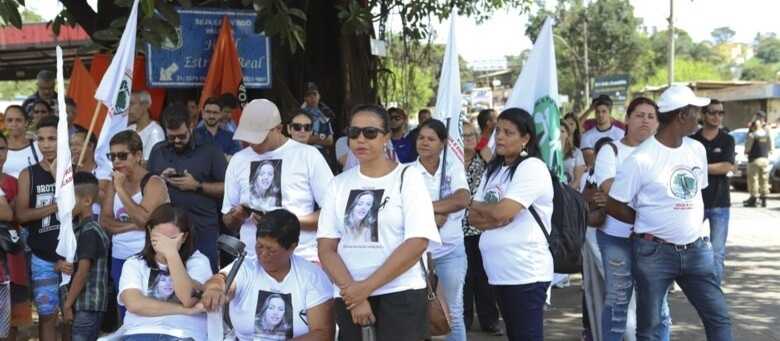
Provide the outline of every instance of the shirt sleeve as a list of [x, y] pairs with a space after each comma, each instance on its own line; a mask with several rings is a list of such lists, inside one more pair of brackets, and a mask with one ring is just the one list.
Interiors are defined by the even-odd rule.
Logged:
[[311, 274], [309, 284], [311, 284], [304, 287], [306, 297], [305, 299], [306, 305], [304, 309], [308, 310], [333, 298], [333, 285], [323, 271], [318, 266], [307, 267]]
[[597, 185], [600, 186], [605, 181], [614, 178], [616, 174], [617, 162], [617, 156], [614, 149], [610, 147], [605, 148], [601, 148], [596, 157], [594, 168], [594, 174]]
[[583, 150], [577, 149], [574, 150], [575, 164], [575, 168], [581, 166], [585, 166], [586, 164], [584, 159], [584, 155], [582, 151]]
[[202, 284], [206, 282], [213, 274], [211, 268], [208, 258], [202, 254], [197, 252], [191, 256], [186, 263], [187, 271], [188, 274], [191, 279]]
[[99, 237], [95, 231], [83, 231], [79, 236], [77, 241], [76, 260], [88, 259], [94, 261], [98, 259], [100, 256], [101, 247], [102, 243]]
[[155, 145], [160, 142], [165, 140], [165, 136], [163, 131], [161, 127], [155, 126], [152, 130], [150, 134], [149, 134], [148, 145], [144, 145], [144, 160], [148, 160]]
[[460, 189], [464, 189], [469, 192], [469, 187], [464, 168], [462, 167], [458, 167], [457, 163], [453, 163], [450, 167], [451, 181], [451, 187], [452, 193]]
[[509, 185], [507, 187], [505, 198], [512, 200], [520, 204], [525, 208], [529, 208], [537, 199], [552, 191], [552, 181], [547, 168], [545, 164], [537, 159], [529, 159], [520, 163], [517, 167]]
[[348, 142], [348, 138], [344, 137], [337, 139], [335, 146], [335, 150], [336, 158], [340, 158], [345, 155], [349, 151]]
[[235, 174], [237, 168], [241, 166], [242, 160], [240, 157], [234, 157], [228, 164], [225, 173], [223, 204], [222, 205], [222, 213], [226, 214], [234, 207], [239, 205], [240, 201], [240, 178]]
[[404, 229], [404, 240], [415, 238], [424, 238], [436, 243], [441, 243], [439, 232], [434, 217], [432, 201], [422, 177], [418, 172], [412, 171], [402, 172], [403, 187], [401, 195], [402, 197]]
[[140, 290], [143, 294], [145, 289], [144, 286], [145, 279], [144, 273], [148, 272], [142, 260], [134, 256], [130, 258], [123, 264], [117, 296], [117, 301], [120, 306], [125, 306], [125, 303], [121, 300], [121, 295], [125, 290], [132, 289]]
[[641, 188], [642, 182], [642, 168], [637, 158], [633, 157], [636, 154], [631, 154], [617, 169], [615, 179], [610, 191], [609, 196], [618, 201], [624, 203], [632, 203], [634, 198]]
[[337, 199], [340, 192], [338, 188], [338, 181], [334, 178], [328, 186], [328, 189], [325, 195], [325, 199], [319, 215], [317, 233], [317, 238], [339, 239], [342, 237], [339, 229], [338, 228], [338, 224], [336, 211]]
[[313, 147], [307, 147], [308, 157], [307, 163], [309, 167], [309, 185], [314, 199], [320, 207], [323, 207], [325, 198], [326, 191], [330, 182], [333, 178], [333, 174], [325, 159], [321, 153]]
[[725, 154], [724, 161], [730, 162], [732, 165], [735, 164], [735, 143], [734, 139], [731, 135], [727, 134], [725, 134], [725, 140], [723, 153]]
[[161, 149], [157, 148], [152, 150], [148, 158], [147, 163], [147, 170], [151, 173], [157, 175], [161, 175], [162, 169], [160, 169], [162, 166], [161, 162], [162, 157], [162, 153]]
[[694, 140], [697, 152], [696, 154], [699, 158], [699, 167], [703, 171], [699, 172], [700, 180], [702, 185], [700, 189], [701, 191], [709, 186], [708, 179], [709, 181], [708, 172], [708, 163], [706, 151], [702, 144]]
[[591, 139], [592, 134], [588, 134], [588, 130], [582, 135], [581, 140], [580, 149], [583, 150], [589, 149], [593, 149], [594, 147], [593, 143], [596, 143]]

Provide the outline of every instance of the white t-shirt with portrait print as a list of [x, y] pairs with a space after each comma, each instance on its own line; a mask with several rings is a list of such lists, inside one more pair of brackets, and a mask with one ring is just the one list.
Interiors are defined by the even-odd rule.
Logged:
[[528, 209], [532, 205], [540, 216], [548, 232], [551, 232], [551, 219], [553, 211], [553, 194], [552, 180], [546, 164], [538, 158], [528, 158], [518, 165], [512, 177], [509, 176], [509, 167], [503, 166], [488, 179], [486, 172], [474, 199], [489, 203], [495, 203], [505, 198], [518, 203], [524, 207], [507, 226], [483, 231], [479, 241], [479, 246], [488, 280], [491, 285], [520, 285], [538, 282], [550, 282], [553, 278], [553, 261], [545, 235]]
[[[316, 265], [294, 254], [291, 258], [291, 267], [289, 272], [281, 282], [270, 276], [257, 261], [249, 260], [242, 264], [235, 277], [236, 289], [235, 294], [230, 301], [229, 308], [230, 318], [238, 340], [285, 340], [309, 333], [307, 311], [333, 298], [333, 286], [325, 273]], [[220, 271], [226, 274], [230, 271], [232, 264]]]
[[[600, 149], [595, 161], [594, 175], [597, 185], [600, 186], [607, 180], [615, 178], [617, 172], [617, 168], [631, 155], [637, 146], [629, 146], [620, 141], [616, 141], [612, 143], [616, 146], [617, 152], [617, 156], [615, 150], [609, 146], [605, 145]], [[607, 215], [604, 225], [601, 227], [601, 231], [611, 236], [623, 238], [630, 237], [632, 230], [632, 225], [624, 223], [616, 219], [611, 216]]]
[[[319, 151], [313, 147], [290, 139], [277, 149], [258, 155], [250, 146], [232, 155], [226, 171], [222, 213], [226, 213], [236, 206], [245, 205], [257, 210], [266, 211], [283, 208], [298, 216], [303, 216], [314, 212], [316, 206], [323, 207], [327, 185], [333, 176], [331, 170]], [[301, 230], [299, 241], [295, 254], [311, 261], [318, 261], [316, 239], [316, 232]], [[242, 225], [240, 231], [240, 240], [246, 244], [246, 250], [250, 258], [255, 257], [256, 226], [250, 216]]]
[[[175, 336], [182, 338], [192, 338], [197, 341], [207, 340], [206, 314], [186, 315], [174, 315], [150, 317], [142, 316], [127, 311], [123, 323], [124, 335], [143, 334], [161, 334]], [[158, 300], [162, 300], [180, 304], [173, 291], [173, 284], [170, 276], [165, 274], [167, 268], [163, 265], [158, 265], [161, 271], [149, 267], [144, 259], [136, 256], [127, 259], [123, 267], [117, 297], [117, 301], [120, 306], [126, 306], [125, 302], [121, 299], [121, 295], [125, 290], [134, 289], [140, 290], [144, 296]], [[213, 275], [208, 258], [196, 250], [185, 263], [187, 273], [192, 280], [203, 284]]]
[[[320, 214], [317, 238], [339, 239], [338, 253], [354, 280], [359, 281], [367, 278], [376, 271], [403, 242], [412, 238], [421, 238], [429, 240], [429, 247], [436, 247], [441, 241], [434, 219], [432, 202], [421, 175], [412, 170], [410, 166], [398, 165], [394, 170], [382, 177], [368, 177], [360, 172], [360, 167], [355, 167], [336, 176], [331, 183], [327, 192], [327, 198]], [[425, 288], [426, 284], [422, 269], [418, 262], [412, 267], [371, 294], [372, 296]], [[403, 172], [403, 186], [400, 185]], [[340, 289], [334, 287], [337, 295]]]
[[708, 186], [708, 166], [705, 149], [701, 143], [688, 137], [683, 138], [681, 146], [673, 149], [660, 143], [654, 136], [641, 143], [635, 150], [619, 167], [609, 194], [613, 199], [625, 203], [632, 203], [636, 214], [634, 233], [649, 233], [668, 242], [680, 245], [688, 244], [703, 236], [707, 236], [710, 231], [703, 226], [704, 209], [701, 190]]
[[[430, 251], [434, 259], [440, 258], [452, 251], [459, 245], [463, 245], [464, 236], [462, 225], [462, 220], [466, 209], [449, 214], [446, 222], [439, 230], [441, 241], [441, 245], [436, 247], [429, 247], [428, 251]], [[456, 191], [462, 189], [469, 191], [468, 183], [466, 179], [464, 166], [458, 167], [455, 162], [448, 162], [445, 177], [445, 197], [450, 195]], [[423, 178], [427, 189], [431, 197], [432, 201], [440, 200], [440, 195], [442, 162], [440, 162], [435, 174], [431, 174], [427, 171], [418, 158], [418, 160], [410, 164], [415, 170], [419, 172]]]

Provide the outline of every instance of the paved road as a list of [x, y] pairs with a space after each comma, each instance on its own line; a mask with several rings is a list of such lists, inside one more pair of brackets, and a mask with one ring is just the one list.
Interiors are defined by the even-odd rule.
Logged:
[[[756, 341], [780, 341], [780, 196], [774, 194], [770, 199], [769, 208], [743, 208], [740, 203], [748, 197], [743, 192], [734, 192], [731, 199], [735, 204], [731, 212], [731, 224], [727, 243], [726, 276], [724, 288], [730, 307], [735, 336], [735, 340]], [[580, 340], [581, 330], [581, 292], [578, 277], [573, 280], [571, 287], [553, 290], [552, 306], [545, 316], [545, 332], [546, 340], [561, 341], [571, 341]], [[703, 328], [694, 309], [689, 303], [681, 291], [670, 296], [673, 323], [672, 332], [672, 339], [689, 341], [706, 340]], [[469, 336], [469, 340], [483, 341], [504, 340], [505, 338], [488, 336], [474, 331]]]

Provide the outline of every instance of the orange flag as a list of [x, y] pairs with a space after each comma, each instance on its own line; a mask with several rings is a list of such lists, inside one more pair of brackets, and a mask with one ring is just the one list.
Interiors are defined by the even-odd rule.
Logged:
[[[94, 79], [78, 57], [75, 57], [73, 68], [71, 75], [67, 92], [67, 96], [73, 98], [78, 107], [78, 113], [75, 119], [75, 124], [79, 125], [85, 128], [89, 127], [97, 103], [94, 97], [97, 85]], [[102, 126], [103, 120], [98, 120], [95, 125], [94, 134], [98, 135]], [[104, 106], [101, 110], [100, 115], [105, 115], [106, 108]]]
[[[224, 16], [218, 37], [214, 46], [214, 50], [211, 58], [206, 79], [204, 83], [200, 99], [199, 107], [202, 108], [206, 100], [210, 97], [216, 97], [226, 93], [231, 93], [238, 97], [242, 105], [246, 100], [246, 90], [244, 85], [242, 72], [236, 45], [232, 33], [230, 22], [226, 15]], [[238, 123], [241, 113], [241, 109], [236, 109], [232, 114], [234, 120]]]

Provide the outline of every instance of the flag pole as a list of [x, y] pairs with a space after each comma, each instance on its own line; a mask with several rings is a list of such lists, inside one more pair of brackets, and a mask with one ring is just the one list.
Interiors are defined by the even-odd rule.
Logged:
[[[444, 188], [446, 176], [447, 156], [447, 152], [449, 148], [449, 136], [445, 142], [445, 144], [441, 163], [440, 184], [440, 189], [439, 200], [443, 200], [446, 193], [444, 193]], [[451, 117], [446, 117], [446, 130], [449, 135], [449, 131], [451, 121]]]
[[89, 143], [90, 136], [93, 132], [96, 122], [101, 106], [101, 102], [97, 101], [95, 109], [86, 135], [84, 139], [84, 143], [81, 150], [77, 164], [77, 168], [81, 167], [86, 149]]

